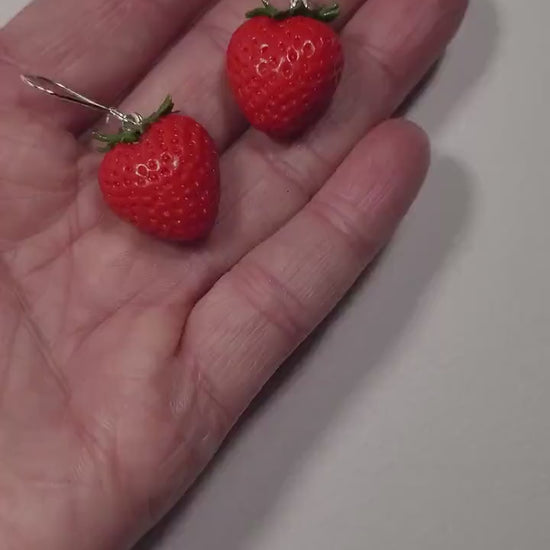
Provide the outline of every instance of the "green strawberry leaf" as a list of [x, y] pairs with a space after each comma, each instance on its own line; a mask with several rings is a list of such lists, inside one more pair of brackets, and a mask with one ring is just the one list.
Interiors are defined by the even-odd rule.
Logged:
[[306, 6], [303, 1], [298, 2], [295, 7], [290, 8], [286, 10], [280, 10], [276, 8], [267, 0], [262, 0], [263, 6], [252, 10], [245, 14], [247, 18], [252, 18], [260, 16], [266, 16], [278, 20], [282, 20], [296, 16], [302, 16], [309, 17], [327, 23], [334, 21], [340, 14], [339, 5], [335, 3], [330, 5], [311, 8]]
[[139, 142], [141, 138], [152, 125], [162, 118], [174, 112], [174, 103], [171, 96], [167, 96], [159, 108], [153, 114], [139, 122], [130, 122], [123, 123], [119, 132], [115, 134], [109, 135], [97, 132], [93, 132], [94, 139], [104, 144], [100, 149], [101, 152], [107, 152], [113, 149], [116, 145], [123, 144], [131, 144]]

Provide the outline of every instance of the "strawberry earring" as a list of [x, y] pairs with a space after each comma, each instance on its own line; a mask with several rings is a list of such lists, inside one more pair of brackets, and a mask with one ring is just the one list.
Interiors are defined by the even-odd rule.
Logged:
[[136, 113], [126, 114], [93, 101], [63, 85], [43, 77], [31, 76], [22, 76], [23, 82], [40, 91], [66, 101], [104, 112], [120, 121], [121, 131], [116, 135], [94, 134], [95, 138], [104, 145], [105, 156], [99, 170], [99, 184], [106, 202], [117, 215], [143, 231], [163, 239], [190, 242], [206, 237], [213, 227], [217, 216], [220, 196], [219, 159], [213, 140], [202, 126], [191, 118], [175, 113], [173, 100], [169, 96], [157, 111], [147, 118]]
[[276, 8], [267, 0], [262, 0], [263, 6], [247, 13], [248, 20], [235, 31], [229, 45], [227, 55], [227, 70], [231, 89], [239, 106], [252, 126], [275, 138], [287, 139], [300, 134], [321, 115], [330, 103], [338, 86], [342, 73], [344, 62], [342, 47], [338, 36], [328, 24], [339, 16], [339, 5], [313, 8], [308, 0], [291, 0], [289, 9], [282, 11]]

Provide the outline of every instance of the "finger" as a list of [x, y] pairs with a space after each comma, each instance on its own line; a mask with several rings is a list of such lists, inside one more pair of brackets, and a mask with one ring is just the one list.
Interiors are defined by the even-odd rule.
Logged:
[[2, 30], [0, 36], [0, 79], [9, 85], [1, 92], [2, 100], [33, 108], [72, 129], [80, 129], [90, 118], [90, 114], [78, 108], [39, 97], [33, 92], [22, 87], [17, 76], [22, 72], [51, 77], [108, 104], [113, 103], [132, 86], [180, 31], [203, 9], [214, 1], [190, 0], [77, 0], [36, 0]]
[[206, 386], [217, 402], [236, 416], [244, 409], [280, 364], [331, 310], [343, 296], [391, 235], [414, 199], [425, 176], [429, 161], [429, 147], [424, 133], [411, 124], [400, 121], [389, 121], [362, 140], [330, 180], [305, 208], [272, 237], [256, 248], [220, 280], [196, 307], [189, 318], [184, 336], [181, 358], [182, 366], [208, 382]]
[[[152, 70], [131, 95], [123, 106], [127, 110], [139, 112], [153, 104], [169, 92], [173, 97], [177, 106], [204, 125], [209, 131], [222, 150], [245, 130], [247, 125], [231, 95], [225, 79], [225, 66], [226, 50], [232, 34], [245, 20], [245, 13], [260, 2], [256, 0], [223, 0], [215, 5], [199, 20], [194, 28], [177, 43], [163, 60]], [[342, 28], [356, 10], [366, 0], [342, 0], [340, 4], [341, 16], [335, 23], [336, 28]]]
[[227, 268], [246, 251], [271, 234], [302, 207], [334, 171], [359, 139], [377, 122], [389, 116], [442, 53], [459, 26], [466, 6], [466, 0], [424, 0], [420, 3], [415, 0], [370, 0], [355, 15], [341, 34], [348, 61], [342, 83], [329, 113], [304, 137], [291, 145], [277, 143], [254, 131], [250, 131], [223, 156], [221, 173], [232, 176], [224, 179], [224, 188], [219, 224], [205, 253], [219, 269]]

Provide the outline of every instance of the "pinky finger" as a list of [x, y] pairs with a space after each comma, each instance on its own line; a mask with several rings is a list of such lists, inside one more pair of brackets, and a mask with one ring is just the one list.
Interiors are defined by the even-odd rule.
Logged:
[[313, 200], [284, 227], [246, 256], [214, 286], [196, 307], [188, 321], [182, 351], [182, 369], [191, 361], [202, 378], [208, 381], [209, 390], [230, 414], [232, 421], [245, 408], [284, 360], [336, 305], [388, 240], [414, 200], [425, 177], [429, 162], [429, 146], [424, 133], [412, 124], [402, 121], [390, 121], [381, 125], [362, 140]]

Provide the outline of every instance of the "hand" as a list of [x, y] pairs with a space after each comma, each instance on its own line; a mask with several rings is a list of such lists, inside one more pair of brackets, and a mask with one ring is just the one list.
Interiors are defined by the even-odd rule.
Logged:
[[[201, 0], [38, 0], [2, 30], [0, 36], [0, 436], [0, 541], [6, 550], [99, 550], [128, 548], [173, 505], [209, 461], [235, 421], [279, 365], [332, 309], [391, 235], [418, 192], [428, 165], [428, 143], [422, 132], [410, 123], [395, 120], [374, 126], [390, 116], [447, 45], [463, 17], [466, 0], [343, 0], [340, 24], [348, 62], [343, 81], [331, 110], [310, 133], [292, 145], [280, 145], [246, 128], [227, 92], [223, 77], [225, 44], [255, 0], [220, 0], [206, 11]], [[192, 247], [175, 246], [144, 236], [106, 211], [95, 180], [100, 157], [80, 136], [94, 123], [93, 114], [25, 89], [17, 79], [21, 72], [39, 73], [65, 83], [110, 105], [125, 97], [121, 110], [149, 112], [170, 92], [177, 106], [204, 124], [214, 136], [222, 154], [223, 197], [218, 225], [208, 242]], [[159, 60], [159, 54], [173, 42], [172, 48]]]

